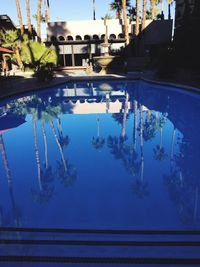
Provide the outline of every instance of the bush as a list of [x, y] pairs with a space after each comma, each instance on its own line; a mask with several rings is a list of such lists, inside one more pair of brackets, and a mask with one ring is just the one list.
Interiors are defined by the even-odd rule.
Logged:
[[39, 81], [41, 82], [50, 81], [55, 77], [53, 69], [54, 68], [50, 65], [46, 65], [38, 67], [36, 71], [35, 72], [35, 76], [38, 80]]

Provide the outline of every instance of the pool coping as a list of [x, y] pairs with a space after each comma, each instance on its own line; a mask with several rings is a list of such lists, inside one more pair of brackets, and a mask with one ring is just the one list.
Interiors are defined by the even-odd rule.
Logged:
[[[88, 76], [71, 76], [61, 77], [61, 81], [56, 81], [56, 79], [51, 83], [47, 84], [46, 83], [42, 85], [40, 84], [37, 86], [30, 87], [27, 89], [23, 88], [8, 92], [4, 92], [2, 95], [0, 92], [0, 99], [1, 101], [6, 99], [26, 93], [30, 92], [34, 92], [42, 90], [46, 90], [51, 88], [54, 86], [59, 86], [74, 81], [79, 82], [87, 80], [85, 81], [114, 80], [140, 80], [148, 83], [166, 86], [171, 86], [181, 90], [187, 91], [195, 93], [200, 94], [200, 88], [183, 84], [179, 83], [174, 83], [176, 82], [158, 80], [153, 78], [146, 77], [142, 75], [134, 75], [136, 76], [111, 74], [110, 75]], [[31, 81], [26, 80], [27, 84]], [[58, 80], [60, 78], [58, 77], [57, 77]]]

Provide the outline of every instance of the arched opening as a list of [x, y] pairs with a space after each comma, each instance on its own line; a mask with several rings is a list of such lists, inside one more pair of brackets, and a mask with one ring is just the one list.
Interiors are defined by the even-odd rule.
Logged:
[[58, 39], [60, 41], [65, 41], [65, 38], [63, 36], [59, 36]]
[[58, 39], [54, 36], [51, 36], [50, 38], [51, 42], [56, 42], [57, 40]]
[[114, 34], [110, 34], [109, 39], [113, 40], [116, 39], [116, 35]]
[[82, 39], [80, 35], [76, 35], [75, 39], [76, 37], [76, 40], [82, 40]]
[[106, 39], [105, 38], [105, 34], [102, 34], [101, 37], [102, 40]]
[[68, 41], [72, 41], [73, 39], [73, 37], [69, 35], [68, 34], [67, 39]]
[[124, 34], [122, 33], [121, 32], [118, 36], [118, 39], [123, 39], [124, 38]]
[[95, 40], [99, 40], [99, 36], [95, 34], [94, 36], [93, 34], [93, 39]]
[[85, 35], [84, 38], [84, 40], [90, 40], [91, 39], [89, 35]]

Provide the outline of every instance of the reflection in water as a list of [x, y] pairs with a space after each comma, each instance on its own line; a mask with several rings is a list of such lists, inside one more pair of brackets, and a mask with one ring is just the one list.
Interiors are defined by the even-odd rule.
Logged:
[[[121, 82], [112, 81], [101, 84], [101, 82], [67, 84], [62, 88], [57, 88], [12, 100], [2, 103], [0, 107], [0, 147], [2, 158], [0, 173], [1, 177], [5, 172], [15, 226], [59, 227], [98, 228], [121, 228], [170, 229], [179, 228], [200, 229], [199, 198], [200, 181], [199, 176], [200, 145], [198, 134], [200, 130], [197, 115], [200, 110], [199, 98], [171, 90], [163, 90], [139, 81]], [[6, 192], [1, 196], [0, 217], [0, 224], [4, 227], [4, 207], [8, 209]], [[18, 165], [17, 152], [20, 146], [21, 154], [27, 156], [23, 158], [24, 166]], [[22, 219], [16, 205], [16, 201], [20, 203], [20, 209], [24, 211]], [[2, 179], [1, 189], [5, 191], [5, 184]], [[16, 165], [12, 176], [10, 166]], [[105, 89], [105, 85], [110, 88], [108, 93]], [[15, 195], [14, 197], [13, 181], [15, 185]], [[46, 205], [39, 206], [33, 202]], [[23, 143], [26, 138], [27, 146]], [[6, 225], [13, 225], [11, 221]], [[137, 219], [133, 214], [138, 214]], [[101, 153], [94, 151], [99, 149]], [[185, 106], [189, 107], [186, 112]], [[62, 186], [67, 187], [67, 191]]]

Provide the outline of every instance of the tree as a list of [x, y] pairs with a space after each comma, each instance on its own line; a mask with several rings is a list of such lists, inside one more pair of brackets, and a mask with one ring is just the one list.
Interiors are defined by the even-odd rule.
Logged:
[[19, 0], [14, 1], [16, 2], [17, 13], [20, 27], [21, 35], [23, 35], [24, 31], [22, 18], [20, 4]]
[[139, 30], [139, 26], [140, 20], [139, 22], [140, 18], [140, 0], [136, 0], [136, 16], [135, 31], [135, 53], [137, 57], [138, 53], [138, 44]]
[[[110, 4], [110, 8], [112, 11], [116, 11], [116, 19], [121, 19], [122, 9], [122, 0], [115, 0], [111, 3]], [[126, 7], [130, 7], [130, 0], [126, 0]]]
[[93, 20], [96, 20], [96, 16], [95, 5], [95, 0], [93, 0]]
[[127, 18], [127, 0], [122, 0], [122, 8], [123, 12], [124, 26], [124, 34], [126, 42], [126, 45], [130, 44], [129, 43], [129, 28]]
[[150, 0], [150, 9], [151, 19], [154, 20], [155, 16], [155, 0]]
[[5, 31], [7, 32], [0, 31], [0, 37], [2, 40], [3, 41], [2, 46], [6, 48], [10, 48], [13, 49], [16, 57], [17, 62], [20, 67], [22, 67], [22, 62], [19, 50], [20, 50], [21, 46], [21, 42], [19, 33], [17, 31], [11, 30]]
[[30, 9], [30, 0], [26, 0], [26, 10], [27, 18], [28, 30], [30, 37], [32, 34], [32, 28], [31, 24]]
[[38, 0], [37, 9], [37, 33], [38, 41], [41, 42], [41, 0]]
[[147, 0], [143, 0], [143, 4], [142, 15], [142, 31], [145, 29], [146, 25], [146, 20], [147, 6]]
[[97, 135], [96, 139], [93, 135], [92, 144], [93, 145], [95, 149], [100, 150], [103, 146], [105, 143], [105, 139], [101, 137], [100, 136], [100, 119], [101, 118], [97, 117]]
[[163, 129], [163, 127], [166, 121], [166, 119], [163, 114], [159, 119], [158, 126], [158, 127], [160, 131], [160, 144], [156, 146], [153, 150], [154, 154], [154, 159], [159, 160], [157, 161], [162, 161], [166, 159], [167, 157], [167, 153], [166, 155], [165, 150], [162, 143]]
[[18, 210], [16, 206], [13, 189], [13, 181], [11, 171], [9, 164], [5, 146], [2, 134], [0, 134], [0, 149], [2, 157], [4, 167], [6, 174], [9, 191], [10, 197], [11, 200], [14, 217], [15, 222], [16, 226], [16, 227], [20, 227], [20, 215]]

